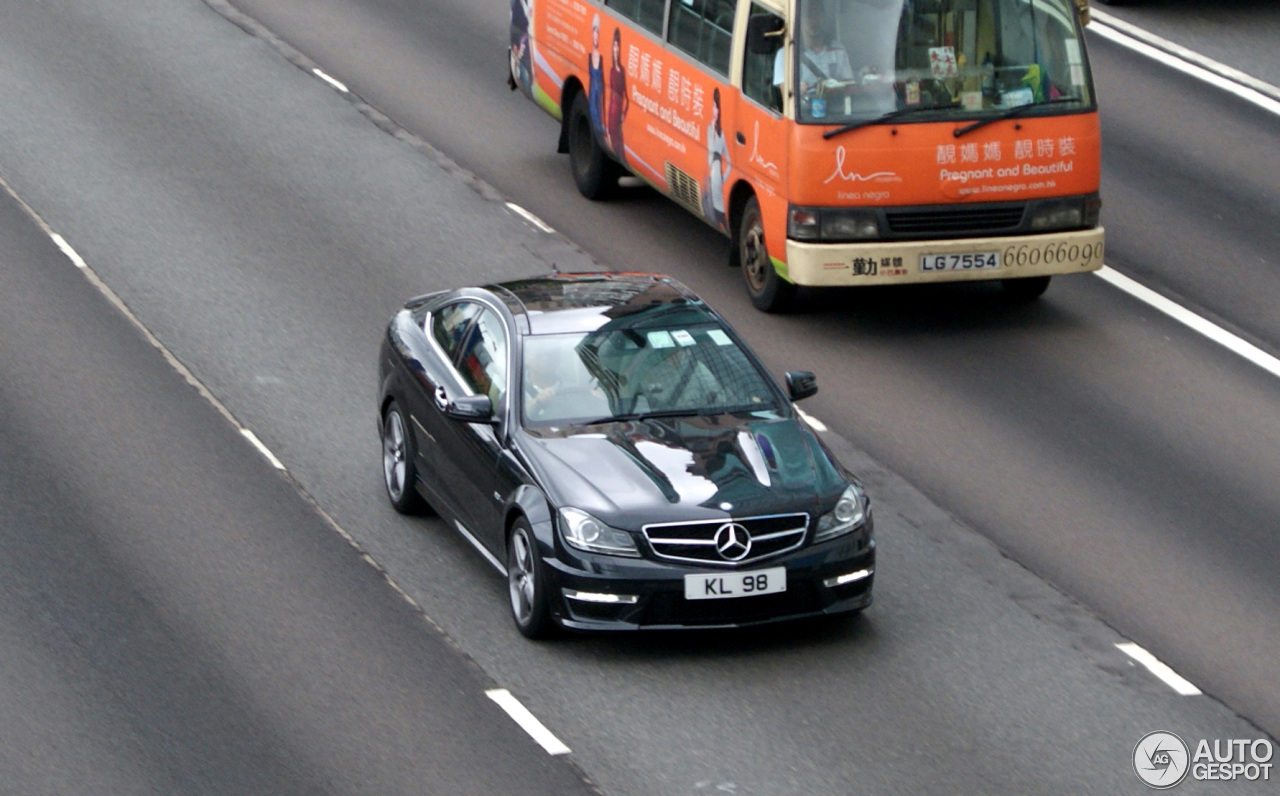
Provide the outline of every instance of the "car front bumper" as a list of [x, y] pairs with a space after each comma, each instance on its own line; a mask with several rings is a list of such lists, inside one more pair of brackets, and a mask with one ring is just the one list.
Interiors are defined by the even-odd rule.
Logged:
[[[875, 541], [858, 549], [859, 532], [846, 537], [731, 569], [651, 560], [588, 555], [544, 560], [549, 606], [553, 617], [563, 627], [583, 631], [738, 627], [862, 610], [871, 604], [875, 567]], [[762, 570], [785, 566], [787, 573], [786, 591], [765, 595], [693, 600], [685, 599], [685, 574]]]

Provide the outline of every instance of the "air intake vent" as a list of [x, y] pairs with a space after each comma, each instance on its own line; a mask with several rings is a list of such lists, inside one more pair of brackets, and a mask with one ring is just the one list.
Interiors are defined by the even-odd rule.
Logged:
[[697, 214], [702, 215], [700, 184], [696, 179], [676, 167], [669, 160], [665, 165], [665, 178], [670, 187], [672, 198]]
[[1021, 225], [1025, 210], [1025, 203], [1012, 203], [985, 207], [965, 207], [894, 209], [886, 210], [886, 216], [890, 229], [894, 235], [911, 235], [928, 236], [973, 233], [989, 233], [1015, 230]]

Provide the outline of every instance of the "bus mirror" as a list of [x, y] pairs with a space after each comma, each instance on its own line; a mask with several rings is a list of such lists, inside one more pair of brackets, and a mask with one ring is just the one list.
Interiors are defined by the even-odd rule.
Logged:
[[758, 14], [750, 17], [747, 30], [747, 46], [750, 53], [758, 55], [769, 55], [781, 47], [786, 25], [783, 19], [773, 14]]
[[1082, 26], [1088, 25], [1091, 21], [1090, 8], [1090, 0], [1075, 0], [1076, 9]]

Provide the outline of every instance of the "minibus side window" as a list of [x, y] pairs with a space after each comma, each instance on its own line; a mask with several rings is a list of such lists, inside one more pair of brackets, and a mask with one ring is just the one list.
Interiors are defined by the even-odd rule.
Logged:
[[635, 21], [642, 27], [656, 34], [661, 35], [666, 4], [666, 0], [606, 0], [605, 5], [616, 10], [626, 17]]
[[727, 75], [730, 60], [731, 38], [735, 12], [735, 0], [673, 0], [671, 7], [671, 15], [668, 31], [668, 39], [672, 45], [721, 74]]
[[[783, 43], [783, 36], [779, 35], [766, 39], [771, 45], [766, 52], [752, 52], [750, 48], [746, 49], [743, 67], [743, 93], [752, 100], [778, 113], [782, 112], [782, 99], [780, 89], [774, 83], [776, 53]], [[783, 30], [783, 21], [775, 13], [759, 5], [752, 3], [750, 14], [751, 18], [770, 17], [776, 20], [775, 26], [769, 26], [773, 30]]]

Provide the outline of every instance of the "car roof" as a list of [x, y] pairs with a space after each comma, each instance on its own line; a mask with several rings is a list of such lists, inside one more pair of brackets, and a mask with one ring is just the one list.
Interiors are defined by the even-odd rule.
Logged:
[[515, 318], [525, 318], [529, 335], [592, 331], [612, 321], [635, 315], [665, 316], [674, 310], [681, 310], [687, 324], [691, 320], [718, 320], [716, 314], [694, 293], [675, 279], [659, 274], [613, 272], [557, 273], [488, 285], [486, 289], [505, 302]]

